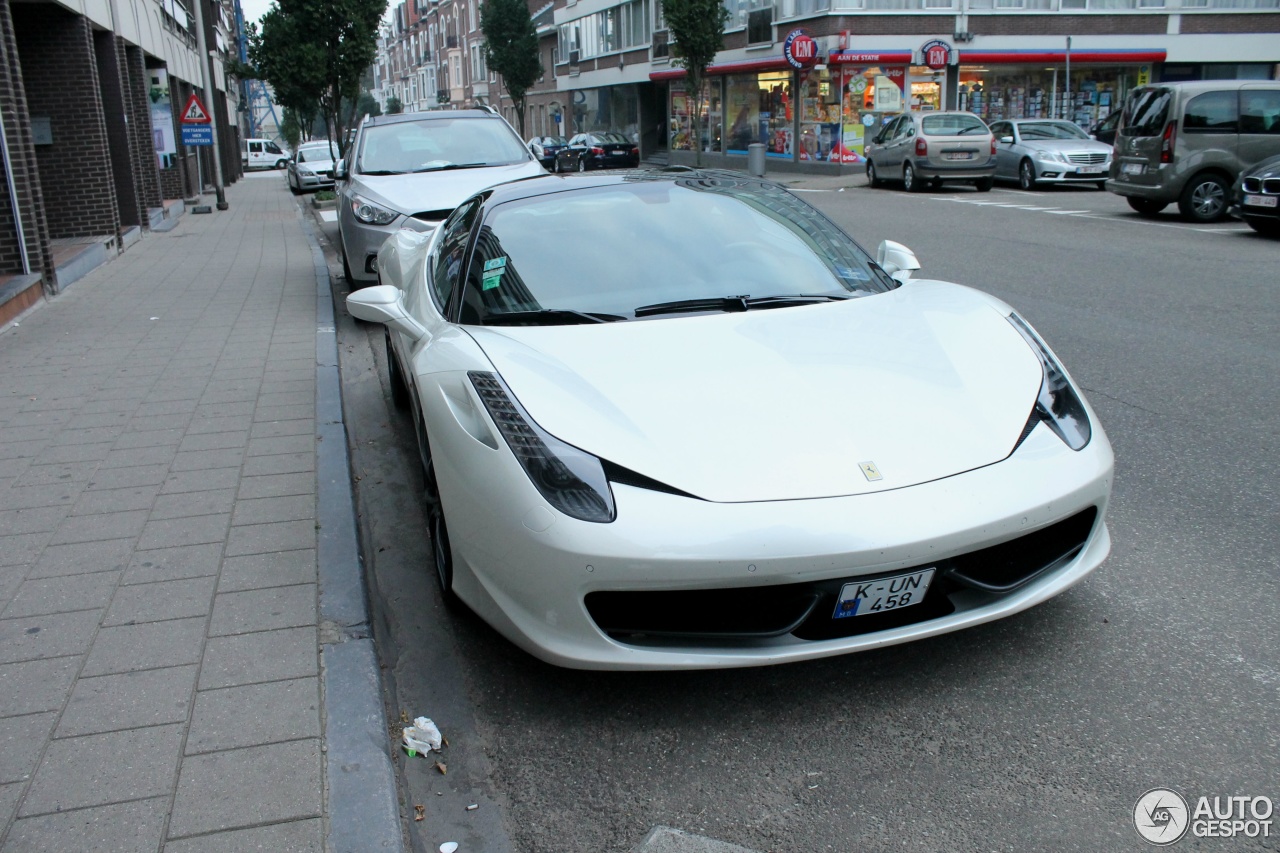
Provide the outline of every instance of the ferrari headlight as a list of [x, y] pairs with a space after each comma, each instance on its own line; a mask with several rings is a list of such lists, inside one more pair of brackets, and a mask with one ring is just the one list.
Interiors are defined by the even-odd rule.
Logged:
[[532, 420], [496, 374], [471, 370], [468, 375], [480, 398], [517, 459], [535, 486], [547, 501], [566, 515], [585, 521], [606, 523], [614, 520], [616, 513], [611, 489], [599, 459], [548, 434]]
[[1014, 312], [1007, 319], [1022, 336], [1040, 360], [1043, 370], [1043, 379], [1032, 418], [1039, 418], [1070, 448], [1077, 451], [1083, 449], [1091, 439], [1091, 427], [1083, 403], [1072, 387], [1063, 369], [1029, 325]]
[[357, 195], [353, 195], [351, 202], [352, 213], [362, 222], [378, 225], [386, 225], [395, 220], [400, 215]]

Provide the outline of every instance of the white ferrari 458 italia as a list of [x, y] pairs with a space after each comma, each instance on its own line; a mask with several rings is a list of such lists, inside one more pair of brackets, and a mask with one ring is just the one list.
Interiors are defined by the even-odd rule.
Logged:
[[1098, 567], [1111, 547], [1105, 517], [1113, 473], [1113, 452], [1096, 416], [1044, 340], [1004, 302], [963, 285], [911, 278], [920, 265], [908, 248], [886, 241], [874, 259], [821, 213], [778, 186], [737, 173], [686, 171], [533, 178], [496, 186], [466, 200], [434, 233], [402, 231], [389, 238], [377, 257], [380, 284], [348, 295], [351, 315], [386, 325], [391, 394], [412, 412], [423, 469], [435, 571], [446, 599], [458, 598], [513, 642], [544, 661], [569, 667], [618, 670], [735, 667], [799, 661], [920, 639], [1009, 616], [1059, 594]]

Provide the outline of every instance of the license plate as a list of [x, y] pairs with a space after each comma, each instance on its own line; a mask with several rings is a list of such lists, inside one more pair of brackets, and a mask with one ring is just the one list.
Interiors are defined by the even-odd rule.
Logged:
[[1280, 197], [1276, 196], [1246, 195], [1243, 201], [1244, 205], [1248, 206], [1276, 208]]
[[1121, 171], [1126, 174], [1137, 175], [1143, 174], [1145, 170], [1145, 164], [1139, 163], [1127, 163], [1122, 165]]
[[1102, 173], [1104, 167], [1098, 166], [1080, 166], [1077, 170], [1079, 174], [1098, 174]]
[[944, 152], [944, 159], [951, 160], [971, 160], [974, 156], [973, 152], [965, 151], [959, 152]]
[[935, 571], [934, 567], [916, 572], [868, 581], [855, 581], [843, 585], [832, 618], [843, 618], [884, 613], [922, 603]]
[[625, 152], [621, 150], [615, 150], [610, 153], [614, 156], [621, 156], [625, 154]]

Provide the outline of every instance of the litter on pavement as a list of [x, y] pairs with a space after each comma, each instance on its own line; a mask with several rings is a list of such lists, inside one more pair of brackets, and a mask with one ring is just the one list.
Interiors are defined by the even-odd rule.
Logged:
[[404, 728], [402, 738], [404, 747], [409, 756], [415, 756], [419, 753], [425, 754], [432, 751], [438, 751], [442, 745], [443, 739], [438, 728], [431, 719], [424, 717], [416, 717], [413, 725]]

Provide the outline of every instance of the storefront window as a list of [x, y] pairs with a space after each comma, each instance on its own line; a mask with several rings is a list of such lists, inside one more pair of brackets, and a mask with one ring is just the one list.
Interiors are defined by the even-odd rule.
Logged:
[[906, 74], [906, 67], [883, 68], [876, 66], [843, 66], [840, 78], [842, 96], [840, 145], [837, 152], [842, 163], [863, 163], [865, 140], [874, 134], [877, 129], [903, 110], [903, 86]]
[[[669, 145], [672, 150], [693, 150], [693, 128], [692, 117], [693, 101], [687, 90], [687, 83], [682, 80], [671, 83], [671, 120]], [[701, 107], [701, 120], [702, 150], [706, 152], [720, 152], [722, 143], [721, 136], [723, 125], [720, 78], [703, 81], [703, 93]]]
[[727, 114], [729, 121], [726, 148], [728, 153], [745, 155], [749, 144], [757, 142], [765, 144], [767, 156], [791, 159], [794, 148], [793, 114], [790, 72], [769, 72], [749, 75], [730, 75], [725, 78]]
[[1086, 129], [1104, 120], [1121, 105], [1124, 96], [1135, 83], [1137, 68], [1122, 66], [1072, 68], [1069, 91], [1065, 67], [1034, 67], [1012, 65], [992, 68], [961, 66], [958, 106], [973, 112], [989, 122], [1007, 118], [1059, 118], [1069, 120]]
[[841, 91], [839, 71], [833, 72], [825, 68], [821, 70], [812, 70], [802, 73], [799, 159], [805, 161], [841, 162], [839, 151], [842, 139]]
[[924, 66], [912, 66], [911, 71], [911, 97], [910, 106], [912, 110], [919, 111], [942, 110], [942, 89], [945, 79], [945, 72], [937, 70]]

